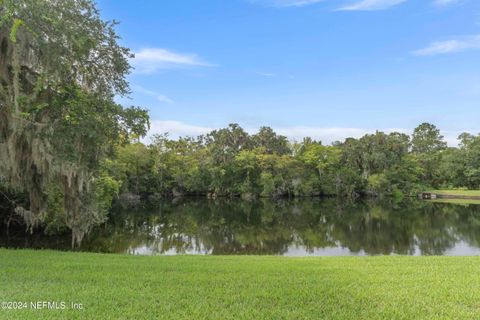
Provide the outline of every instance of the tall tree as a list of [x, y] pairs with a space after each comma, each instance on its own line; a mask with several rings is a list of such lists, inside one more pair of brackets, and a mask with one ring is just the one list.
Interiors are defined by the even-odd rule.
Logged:
[[124, 109], [113, 101], [114, 94], [124, 95], [130, 92], [125, 77], [130, 69], [128, 59], [132, 57], [128, 49], [118, 45], [113, 23], [102, 21], [92, 0], [1, 0], [0, 8], [0, 172], [9, 188], [24, 192], [28, 195], [28, 203], [16, 206], [16, 212], [23, 216], [30, 228], [41, 222], [48, 208], [46, 191], [51, 189], [60, 190], [67, 225], [72, 229], [72, 241], [78, 243], [91, 226], [105, 219], [105, 207], [99, 198], [104, 192], [98, 182], [98, 171], [102, 160], [116, 143], [146, 134], [148, 116], [145, 110], [137, 108]]
[[444, 137], [440, 133], [440, 131], [435, 125], [427, 123], [423, 123], [414, 129], [411, 142], [412, 148], [412, 152], [417, 153], [430, 153], [443, 150], [447, 147], [447, 143], [444, 141]]
[[258, 133], [252, 136], [253, 143], [255, 147], [265, 148], [265, 151], [270, 154], [277, 153], [275, 154], [284, 155], [290, 153], [289, 143], [287, 138], [274, 132], [272, 128], [268, 127], [261, 127]]
[[250, 148], [250, 138], [247, 132], [237, 124], [229, 124], [228, 128], [225, 128], [213, 131], [207, 135], [206, 142], [216, 163], [223, 164], [231, 160], [241, 151]]

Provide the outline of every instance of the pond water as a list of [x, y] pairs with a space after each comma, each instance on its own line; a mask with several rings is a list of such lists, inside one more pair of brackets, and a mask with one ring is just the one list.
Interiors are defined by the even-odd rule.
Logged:
[[[390, 255], [480, 255], [480, 205], [463, 205], [445, 204], [421, 201], [411, 201], [399, 204], [384, 202], [351, 202], [334, 199], [302, 199], [274, 201], [270, 200], [244, 201], [237, 199], [208, 200], [195, 198], [170, 201], [140, 209], [114, 209], [107, 224], [93, 230], [76, 250], [84, 251], [149, 255], [198, 254], [229, 255], [233, 254], [305, 256]], [[46, 237], [38, 234], [26, 235], [22, 232], [11, 231], [8, 237], [3, 231], [0, 237], [0, 247], [43, 248], [70, 250], [70, 238], [68, 234], [60, 237]]]

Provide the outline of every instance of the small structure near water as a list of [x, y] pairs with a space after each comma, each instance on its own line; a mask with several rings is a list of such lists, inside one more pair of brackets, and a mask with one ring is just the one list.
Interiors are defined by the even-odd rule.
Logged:
[[425, 200], [432, 200], [437, 199], [437, 194], [434, 193], [424, 192], [420, 194], [419, 193], [419, 198]]

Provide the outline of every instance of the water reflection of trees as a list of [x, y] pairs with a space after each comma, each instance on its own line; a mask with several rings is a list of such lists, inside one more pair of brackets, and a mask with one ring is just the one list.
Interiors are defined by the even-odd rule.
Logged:
[[384, 202], [345, 202], [334, 199], [324, 200], [286, 200], [278, 201], [262, 200], [249, 202], [236, 199], [207, 200], [203, 199], [186, 199], [175, 203], [166, 203], [144, 210], [115, 212], [109, 224], [91, 234], [82, 246], [83, 250], [110, 252], [137, 252], [142, 249], [154, 254], [171, 253], [254, 254], [283, 254], [293, 247], [300, 247], [310, 253], [316, 249], [328, 247], [342, 247], [354, 252], [364, 252], [368, 254], [414, 254], [417, 249], [424, 254], [442, 254], [461, 240], [475, 246], [480, 246], [480, 206], [464, 206], [418, 202], [395, 204]]

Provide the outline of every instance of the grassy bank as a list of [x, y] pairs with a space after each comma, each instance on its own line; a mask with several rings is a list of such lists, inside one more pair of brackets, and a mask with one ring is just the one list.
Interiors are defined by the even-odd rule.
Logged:
[[11, 319], [65, 318], [72, 319], [154, 319], [337, 319], [391, 319], [474, 318], [480, 311], [480, 258], [439, 257], [299, 258], [265, 257], [205, 257], [199, 256], [153, 257], [56, 252], [52, 251], [22, 251], [0, 250], [0, 301], [59, 301], [83, 303], [83, 310], [0, 310], [0, 318]]
[[434, 200], [429, 200], [429, 201], [441, 203], [447, 203], [465, 205], [475, 204], [476, 205], [480, 204], [480, 190], [453, 189], [448, 190], [447, 188], [443, 190], [430, 190], [426, 192], [437, 194], [438, 198]]
[[83, 310], [34, 310], [30, 308], [23, 310], [0, 310], [0, 318], [17, 319], [53, 319], [57, 318], [80, 319], [154, 319], [323, 319], [391, 319], [474, 318], [480, 311], [480, 258], [432, 257], [308, 258], [256, 257], [202, 257], [190, 256], [168, 257], [149, 257], [76, 253], [64, 253], [49, 251], [22, 251], [0, 250], [0, 301], [59, 301], [83, 303]]
[[427, 192], [434, 193], [440, 195], [448, 195], [461, 196], [470, 197], [468, 196], [475, 197], [480, 197], [480, 190], [475, 190], [457, 189], [454, 189], [450, 190], [431, 190]]

